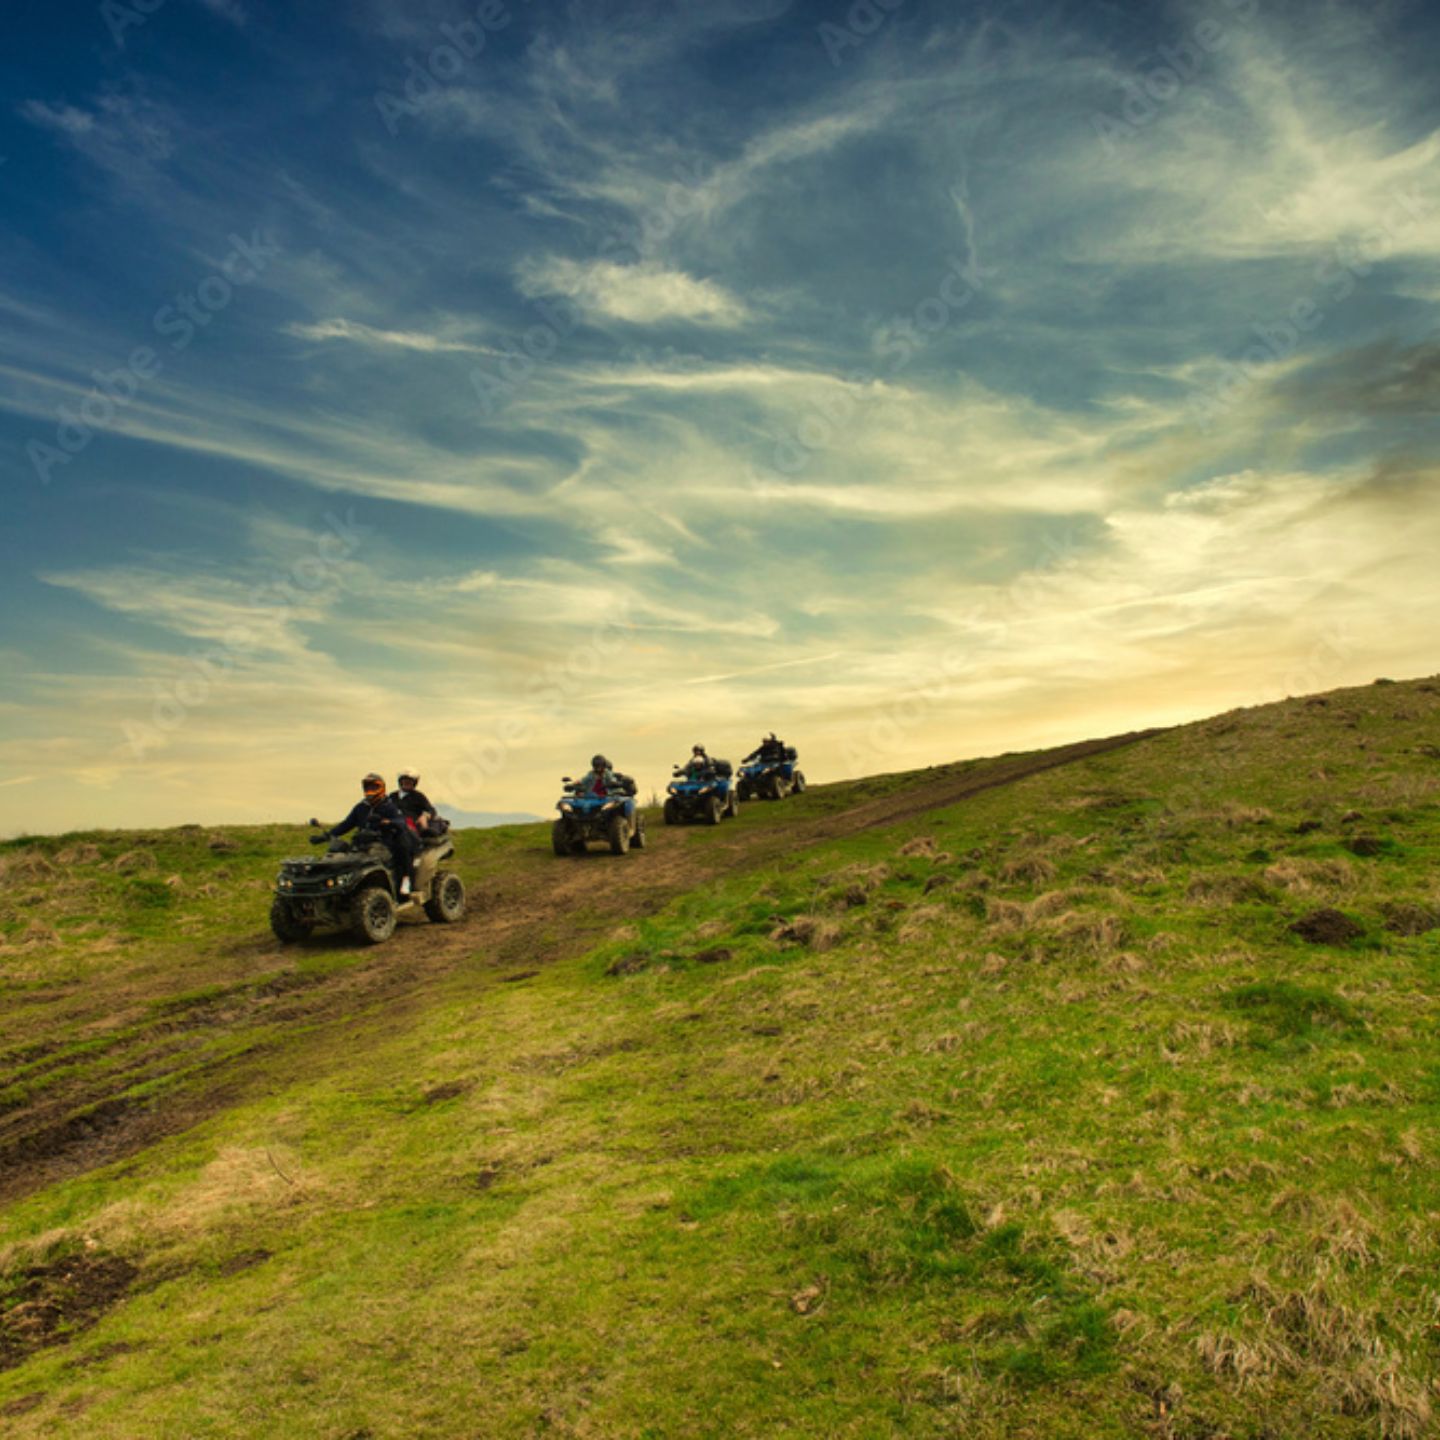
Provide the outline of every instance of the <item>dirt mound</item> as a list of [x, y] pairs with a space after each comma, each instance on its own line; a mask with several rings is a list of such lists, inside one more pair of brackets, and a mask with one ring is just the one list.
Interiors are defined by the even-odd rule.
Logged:
[[53, 946], [59, 943], [59, 934], [55, 929], [38, 921], [33, 921], [22, 934], [19, 939], [19, 945], [29, 948], [40, 948]]
[[937, 846], [934, 837], [928, 836], [919, 836], [908, 841], [899, 847], [898, 854], [903, 857], [933, 857], [937, 851]]
[[1310, 912], [1287, 927], [1290, 931], [1311, 944], [1330, 945], [1347, 945], [1364, 934], [1364, 927], [1351, 917], [1336, 909], [1325, 907]]
[[1394, 933], [1405, 936], [1419, 936], [1440, 928], [1440, 908], [1413, 903], [1393, 902], [1382, 906], [1386, 929]]
[[0, 877], [8, 880], [37, 879], [48, 877], [54, 873], [55, 866], [45, 855], [27, 850], [23, 850], [0, 858]]
[[153, 871], [157, 869], [157, 862], [153, 853], [143, 850], [130, 850], [117, 857], [111, 868], [121, 874], [137, 873], [143, 871]]
[[97, 863], [102, 859], [102, 851], [98, 845], [90, 844], [75, 844], [64, 848], [58, 852], [55, 858], [57, 865], [68, 866]]
[[124, 1257], [94, 1253], [82, 1253], [46, 1264], [36, 1265], [11, 1276], [0, 1278], [0, 1293], [6, 1301], [0, 1312], [0, 1370], [15, 1368], [31, 1354], [49, 1346], [67, 1343], [77, 1334], [95, 1325], [105, 1312], [123, 1298], [139, 1271]]
[[778, 942], [800, 944], [818, 952], [834, 948], [840, 941], [843, 932], [838, 924], [815, 916], [801, 915], [776, 927], [771, 933], [770, 939]]

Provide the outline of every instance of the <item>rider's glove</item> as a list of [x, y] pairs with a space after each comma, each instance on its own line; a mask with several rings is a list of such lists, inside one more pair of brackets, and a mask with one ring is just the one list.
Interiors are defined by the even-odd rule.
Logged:
[[316, 845], [327, 843], [329, 836], [325, 834], [313, 834], [309, 837], [309, 843]]

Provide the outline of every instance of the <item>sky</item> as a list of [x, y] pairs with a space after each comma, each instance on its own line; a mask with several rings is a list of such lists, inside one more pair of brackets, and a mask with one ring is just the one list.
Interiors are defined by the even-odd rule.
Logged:
[[335, 816], [358, 795], [361, 774], [415, 765], [431, 798], [466, 811], [549, 811], [560, 779], [601, 750], [650, 791], [695, 742], [736, 759], [776, 729], [816, 782], [1113, 733], [1348, 684], [1436, 672], [1440, 355], [1440, 7], [1403, 3], [973, 4], [932, 0], [708, 0], [703, 4], [541, 0], [162, 0], [12, 4], [0, 59], [0, 475], [0, 833]]

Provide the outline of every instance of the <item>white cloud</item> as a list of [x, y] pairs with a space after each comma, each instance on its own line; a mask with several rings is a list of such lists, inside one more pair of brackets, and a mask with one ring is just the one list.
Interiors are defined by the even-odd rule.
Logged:
[[729, 327], [743, 323], [747, 314], [745, 305], [717, 284], [656, 263], [620, 264], [605, 260], [582, 261], [555, 257], [523, 263], [516, 278], [522, 293], [532, 298], [558, 294], [574, 301], [587, 314], [639, 325], [650, 325], [670, 320]]
[[492, 353], [488, 348], [465, 341], [434, 335], [420, 331], [400, 331], [384, 329], [340, 318], [314, 322], [293, 322], [284, 327], [286, 333], [298, 338], [319, 341], [342, 340], [377, 349], [393, 348], [428, 353], [463, 353], [486, 354]]

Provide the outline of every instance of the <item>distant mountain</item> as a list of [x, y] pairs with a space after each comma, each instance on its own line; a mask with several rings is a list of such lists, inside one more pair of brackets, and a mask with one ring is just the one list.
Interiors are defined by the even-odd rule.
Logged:
[[453, 828], [490, 828], [506, 824], [533, 823], [542, 820], [541, 816], [525, 812], [473, 812], [454, 808], [443, 804], [436, 805], [439, 813], [450, 821]]

